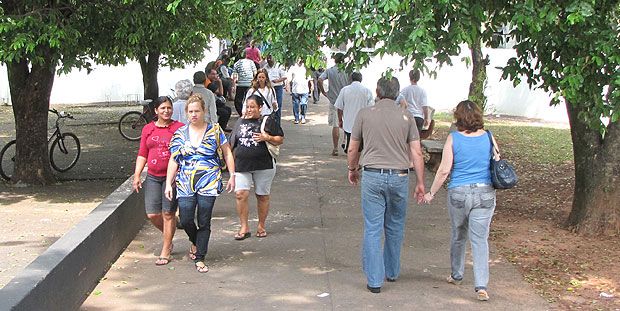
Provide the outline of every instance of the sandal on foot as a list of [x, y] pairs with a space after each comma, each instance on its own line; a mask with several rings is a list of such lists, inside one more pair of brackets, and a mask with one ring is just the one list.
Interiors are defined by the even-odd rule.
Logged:
[[234, 239], [239, 241], [251, 237], [251, 233], [249, 232], [247, 232], [243, 233], [239, 232], [235, 234]]
[[159, 257], [155, 263], [155, 265], [160, 266], [166, 265], [170, 262], [172, 258], [170, 257]]
[[334, 156], [338, 156], [338, 150], [337, 149], [333, 149], [331, 155]]
[[207, 265], [204, 262], [200, 261], [195, 263], [196, 270], [200, 273], [205, 273], [209, 271], [209, 269]]
[[256, 237], [261, 238], [267, 237], [267, 232], [263, 230], [264, 231], [257, 231], [256, 233]]
[[188, 257], [192, 260], [195, 260], [196, 258], [196, 251], [194, 251], [192, 252], [191, 246], [190, 249], [188, 253]]

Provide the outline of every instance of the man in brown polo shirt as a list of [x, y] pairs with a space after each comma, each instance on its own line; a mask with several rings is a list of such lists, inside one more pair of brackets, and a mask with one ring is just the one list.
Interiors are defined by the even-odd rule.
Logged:
[[[351, 139], [348, 150], [348, 178], [350, 183], [356, 186], [359, 181], [361, 169], [363, 173], [361, 188], [361, 202], [364, 219], [364, 231], [362, 265], [367, 278], [367, 288], [373, 293], [379, 293], [385, 278], [390, 282], [396, 281], [400, 272], [400, 252], [403, 240], [409, 194], [409, 168], [413, 166], [415, 170], [417, 183], [415, 189], [415, 193], [418, 203], [422, 203], [424, 192], [424, 166], [415, 119], [406, 110], [395, 103], [400, 87], [397, 79], [383, 77], [377, 83], [376, 95], [380, 100], [373, 106], [361, 109], [356, 118], [351, 135]], [[360, 153], [358, 149], [362, 140], [364, 148], [361, 152], [362, 168], [359, 168]], [[381, 242], [382, 234], [385, 240], [383, 248]]]

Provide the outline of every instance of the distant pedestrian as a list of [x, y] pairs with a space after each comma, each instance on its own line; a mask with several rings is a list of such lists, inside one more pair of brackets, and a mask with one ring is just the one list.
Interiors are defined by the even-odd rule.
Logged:
[[201, 94], [207, 108], [206, 115], [208, 119], [209, 123], [213, 124], [218, 122], [217, 109], [216, 101], [214, 93], [206, 87], [212, 82], [207, 79], [206, 73], [202, 71], [198, 71], [194, 73], [193, 78], [194, 85], [192, 89], [192, 94]]
[[427, 101], [427, 96], [426, 91], [417, 84], [420, 79], [420, 70], [411, 70], [409, 73], [410, 82], [411, 84], [403, 89], [400, 93], [396, 101], [400, 105], [408, 110], [415, 118], [418, 131], [421, 132], [423, 128], [428, 128], [431, 121], [431, 117], [430, 115], [431, 111]]
[[[425, 201], [431, 202], [449, 175], [451, 176], [448, 186], [448, 194], [447, 205], [451, 223], [451, 239], [450, 248], [451, 274], [447, 278], [447, 282], [457, 285], [461, 284], [464, 274], [466, 242], [469, 235], [473, 260], [474, 285], [478, 300], [485, 301], [489, 299], [488, 291], [489, 269], [489, 254], [488, 239], [490, 226], [496, 203], [496, 194], [492, 184], [489, 164], [491, 157], [492, 150], [490, 137], [484, 129], [483, 114], [476, 103], [466, 100], [459, 103], [454, 112], [455, 124], [457, 129], [449, 134], [444, 145], [442, 160], [429, 191], [425, 196]], [[499, 157], [499, 150], [497, 150], [496, 156]]]
[[277, 120], [279, 124], [281, 121], [281, 115], [283, 100], [284, 89], [284, 85], [287, 79], [285, 72], [280, 65], [276, 64], [274, 60], [271, 55], [268, 55], [266, 61], [267, 59], [267, 64], [265, 67], [268, 73], [268, 76], [275, 91], [277, 103], [279, 108], [276, 112]]
[[309, 88], [308, 87], [308, 77], [306, 67], [301, 59], [297, 63], [290, 67], [287, 75], [291, 82], [291, 92], [294, 120], [294, 124], [306, 124], [306, 116], [308, 105]]
[[246, 56], [246, 58], [238, 60], [233, 67], [233, 80], [236, 85], [235, 95], [234, 102], [235, 108], [239, 116], [242, 116], [242, 109], [246, 94], [251, 85], [253, 79], [257, 71], [257, 68], [253, 61]]
[[176, 131], [170, 143], [170, 158], [167, 172], [165, 194], [170, 201], [173, 197], [173, 182], [176, 181], [176, 191], [182, 226], [192, 243], [188, 256], [194, 260], [196, 270], [201, 273], [208, 272], [208, 268], [204, 262], [208, 250], [208, 246], [211, 233], [211, 218], [214, 204], [217, 196], [223, 191], [222, 174], [222, 164], [218, 154], [218, 147], [222, 150], [230, 177], [226, 185], [226, 190], [231, 193], [235, 186], [235, 167], [230, 146], [224, 132], [217, 123], [211, 124], [205, 121], [205, 104], [200, 94], [195, 94], [188, 99], [186, 107], [186, 113], [189, 117], [189, 123]]
[[260, 97], [264, 100], [265, 105], [262, 105], [261, 115], [269, 115], [273, 112], [279, 110], [279, 108], [275, 91], [271, 84], [268, 74], [267, 70], [261, 67], [257, 72], [253, 80], [250, 88], [247, 92], [245, 98], [245, 102], [242, 109], [242, 113], [245, 114], [247, 99], [252, 95], [256, 95]]
[[311, 91], [313, 104], [317, 104], [320, 99], [321, 91], [318, 86], [318, 82], [319, 78], [324, 71], [324, 69], [322, 68], [316, 69], [312, 68], [312, 74], [311, 72], [312, 82], [312, 87]]
[[[342, 88], [351, 83], [349, 76], [344, 72], [340, 70], [338, 66], [344, 62], [344, 54], [340, 53], [336, 53], [333, 58], [336, 64], [328, 69], [320, 75], [317, 84], [322, 94], [328, 98], [330, 103], [329, 106], [328, 125], [332, 126], [332, 139], [333, 147], [331, 155], [338, 156], [338, 144], [340, 133], [339, 135], [338, 117], [337, 110], [334, 105], [339, 94]], [[323, 87], [323, 82], [328, 79], [329, 86], [327, 93]]]
[[374, 105], [374, 99], [371, 90], [365, 87], [361, 84], [362, 76], [360, 72], [353, 72], [351, 76], [352, 83], [349, 85], [342, 88], [336, 100], [335, 106], [338, 110], [338, 121], [339, 127], [343, 129], [346, 137], [346, 143], [341, 146], [346, 154], [347, 152], [350, 141], [350, 137], [356, 116], [361, 109], [370, 106]]
[[193, 89], [193, 85], [191, 81], [187, 79], [178, 81], [175, 85], [175, 91], [176, 99], [173, 103], [173, 110], [171, 118], [176, 121], [179, 121], [183, 123], [187, 123], [186, 106], [187, 99], [191, 96]]
[[[176, 219], [175, 214], [177, 207], [174, 191], [171, 200], [165, 197], [165, 183], [167, 168], [170, 156], [168, 145], [175, 131], [185, 124], [171, 119], [173, 109], [170, 98], [162, 96], [153, 101], [157, 120], [143, 126], [139, 149], [134, 172], [132, 187], [138, 193], [144, 186], [144, 200], [147, 217], [151, 222], [163, 235], [163, 246], [155, 265], [166, 265], [172, 260], [171, 253], [173, 249], [172, 241], [176, 228]], [[147, 175], [143, 184], [140, 175], [148, 162]]]
[[379, 100], [374, 106], [361, 109], [358, 114], [353, 127], [348, 153], [348, 179], [351, 184], [356, 185], [359, 181], [360, 142], [365, 143], [361, 154], [363, 175], [361, 182], [361, 202], [364, 219], [364, 229], [362, 265], [367, 278], [367, 289], [373, 293], [379, 293], [385, 279], [391, 282], [397, 281], [400, 271], [400, 253], [402, 245], [409, 197], [409, 168], [413, 165], [415, 169], [417, 183], [415, 189], [415, 195], [419, 203], [423, 201], [424, 189], [424, 166], [418, 134], [414, 120], [406, 110], [396, 105], [394, 100], [398, 96], [399, 84], [396, 78], [381, 78], [377, 83], [376, 93]]

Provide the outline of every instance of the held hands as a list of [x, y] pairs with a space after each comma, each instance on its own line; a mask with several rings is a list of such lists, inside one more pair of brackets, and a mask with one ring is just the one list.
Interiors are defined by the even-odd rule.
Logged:
[[418, 204], [426, 203], [424, 200], [424, 193], [425, 189], [424, 184], [417, 184], [415, 190], [414, 197], [415, 195]]
[[434, 198], [434, 194], [431, 194], [431, 192], [429, 192], [424, 195], [424, 203], [430, 204], [431, 202]]
[[350, 183], [350, 184], [355, 186], [358, 185], [360, 177], [359, 174], [359, 170], [355, 169], [357, 170], [349, 170], [348, 173], [348, 179]]

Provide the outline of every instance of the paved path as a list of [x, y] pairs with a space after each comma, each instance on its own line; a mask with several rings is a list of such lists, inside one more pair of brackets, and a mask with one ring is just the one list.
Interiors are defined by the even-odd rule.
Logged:
[[[148, 223], [114, 265], [83, 305], [83, 310], [183, 310], [196, 308], [214, 310], [441, 310], [544, 310], [550, 307], [522, 278], [516, 270], [492, 248], [491, 261], [490, 302], [477, 302], [473, 289], [470, 261], [467, 265], [465, 279], [461, 286], [448, 285], [444, 279], [449, 273], [449, 225], [445, 202], [445, 192], [441, 191], [432, 205], [420, 206], [412, 202], [409, 209], [402, 258], [402, 273], [398, 282], [385, 284], [380, 294], [371, 294], [365, 289], [366, 281], [360, 267], [360, 249], [362, 238], [362, 222], [359, 187], [351, 187], [346, 180], [346, 156], [331, 157], [331, 130], [327, 125], [327, 105], [324, 99], [317, 105], [310, 104], [309, 124], [293, 125], [290, 116], [290, 99], [286, 95], [284, 129], [286, 137], [272, 190], [271, 211], [268, 220], [268, 237], [263, 239], [253, 237], [243, 241], [232, 240], [238, 226], [233, 194], [224, 194], [217, 199], [212, 225], [212, 233], [207, 262], [211, 270], [206, 274], [198, 274], [187, 257], [188, 242], [184, 231], [177, 231], [174, 241], [174, 259], [168, 266], [158, 267], [154, 265], [161, 243], [160, 234]], [[256, 231], [256, 209], [251, 207], [252, 230]], [[432, 176], [426, 171], [426, 185], [430, 185]]]

